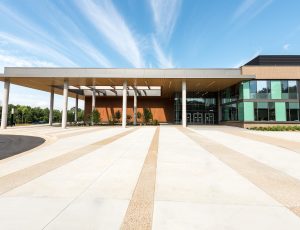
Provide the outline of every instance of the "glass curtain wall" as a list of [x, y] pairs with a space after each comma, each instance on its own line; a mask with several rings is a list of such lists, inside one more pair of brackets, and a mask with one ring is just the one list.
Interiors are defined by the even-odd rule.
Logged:
[[226, 89], [221, 92], [222, 121], [247, 121], [270, 122], [296, 122], [300, 121], [299, 94], [300, 91], [299, 86], [299, 80], [252, 80], [250, 81], [246, 81]]
[[[217, 123], [217, 95], [213, 93], [190, 92], [187, 92], [187, 123], [192, 124], [213, 124]], [[181, 93], [175, 93], [174, 102], [175, 119], [175, 123], [180, 124], [182, 121], [182, 102]]]

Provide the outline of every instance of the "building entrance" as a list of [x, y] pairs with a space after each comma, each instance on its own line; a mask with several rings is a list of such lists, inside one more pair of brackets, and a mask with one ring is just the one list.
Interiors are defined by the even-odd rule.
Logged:
[[214, 123], [214, 113], [205, 113], [205, 124], [208, 125], [213, 125]]
[[[218, 116], [217, 97], [217, 93], [211, 93], [191, 92], [187, 92], [186, 108], [187, 114], [186, 118], [187, 120], [187, 124], [194, 125], [213, 125], [218, 123]], [[175, 123], [181, 124], [182, 115], [182, 111], [181, 94], [176, 92], [175, 96], [174, 105], [175, 119]]]
[[191, 121], [195, 124], [203, 124], [203, 114], [202, 113], [196, 112], [197, 113], [193, 113], [193, 121]]

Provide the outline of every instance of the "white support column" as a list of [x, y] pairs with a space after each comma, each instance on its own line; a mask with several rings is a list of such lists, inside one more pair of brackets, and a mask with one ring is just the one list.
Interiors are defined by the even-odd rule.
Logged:
[[54, 89], [55, 88], [51, 87], [50, 100], [49, 116], [49, 125], [52, 126], [53, 122], [53, 115], [54, 99]]
[[7, 125], [8, 111], [9, 94], [10, 87], [10, 83], [9, 79], [5, 79], [4, 84], [3, 97], [2, 106], [2, 110], [1, 125], [1, 129], [6, 129]]
[[96, 107], [96, 92], [94, 88], [93, 87], [92, 94], [92, 104], [91, 119], [91, 125], [94, 125], [93, 117], [93, 113]]
[[78, 120], [78, 94], [76, 94], [75, 105], [75, 109], [74, 114], [75, 112], [74, 117], [74, 121], [77, 122]]
[[69, 84], [67, 79], [64, 80], [63, 97], [63, 103], [62, 120], [62, 128], [65, 129], [67, 125], [67, 116], [68, 100], [68, 90]]
[[133, 109], [134, 115], [134, 124], [136, 127], [137, 123], [137, 92], [135, 88], [134, 91], [134, 105]]
[[186, 110], [186, 82], [184, 79], [182, 82], [182, 126], [185, 127], [187, 126], [187, 119], [186, 115], [187, 117]]
[[122, 109], [122, 127], [125, 128], [126, 128], [126, 120], [127, 116], [126, 112], [127, 106], [127, 81], [124, 81], [123, 86], [123, 96], [122, 100], [123, 98]]

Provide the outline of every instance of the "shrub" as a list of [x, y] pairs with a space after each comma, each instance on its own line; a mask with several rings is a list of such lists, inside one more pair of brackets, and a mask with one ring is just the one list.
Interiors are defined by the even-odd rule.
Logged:
[[92, 123], [97, 124], [99, 124], [101, 120], [100, 116], [100, 112], [96, 109], [94, 109], [91, 114], [91, 119]]
[[118, 109], [117, 112], [116, 111], [114, 118], [118, 121], [116, 122], [120, 122], [121, 117], [121, 113]]
[[138, 110], [137, 115], [137, 119], [141, 119], [142, 115]]
[[127, 122], [131, 122], [130, 121], [132, 118], [132, 116], [130, 115], [128, 115], [126, 116]]
[[156, 126], [160, 124], [159, 123], [157, 119], [154, 119], [152, 123], [152, 124]]
[[300, 131], [300, 126], [283, 126], [275, 125], [277, 126], [261, 127], [251, 127], [250, 130], [265, 131]]
[[150, 122], [153, 118], [153, 117], [152, 113], [150, 109], [144, 108], [143, 111], [144, 121], [146, 124]]

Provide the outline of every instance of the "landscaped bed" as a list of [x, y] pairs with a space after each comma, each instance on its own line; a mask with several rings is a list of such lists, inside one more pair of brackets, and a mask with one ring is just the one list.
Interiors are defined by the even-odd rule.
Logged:
[[247, 128], [251, 130], [264, 131], [300, 131], [300, 126], [271, 126], [267, 127], [255, 127]]

